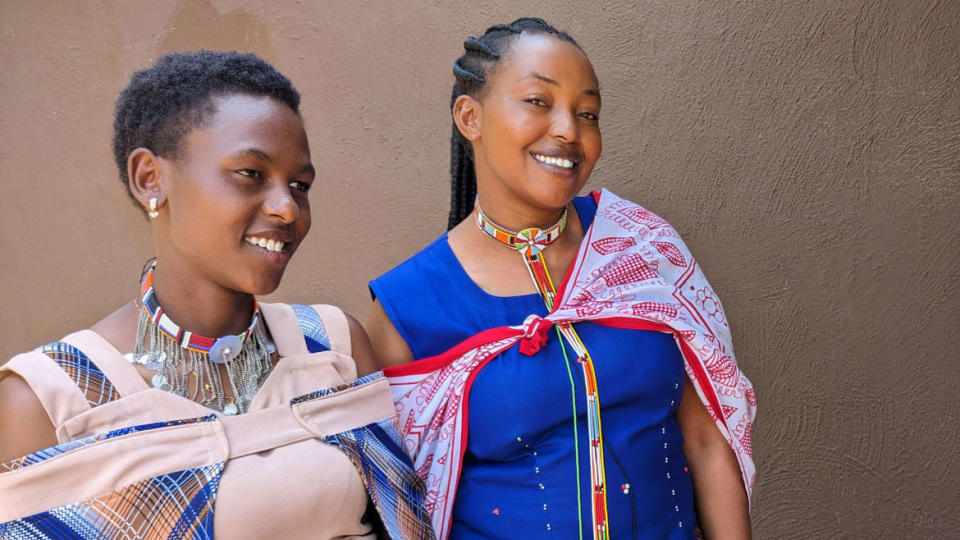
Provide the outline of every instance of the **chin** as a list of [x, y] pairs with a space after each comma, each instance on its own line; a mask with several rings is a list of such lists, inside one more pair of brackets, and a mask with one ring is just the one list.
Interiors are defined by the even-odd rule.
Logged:
[[261, 296], [273, 293], [279, 286], [285, 269], [278, 270], [280, 271], [266, 272], [256, 276], [252, 276], [243, 291], [256, 296]]
[[542, 208], [559, 210], [567, 206], [579, 193], [580, 189], [572, 189], [569, 187], [565, 188], [540, 189], [535, 191], [533, 199]]

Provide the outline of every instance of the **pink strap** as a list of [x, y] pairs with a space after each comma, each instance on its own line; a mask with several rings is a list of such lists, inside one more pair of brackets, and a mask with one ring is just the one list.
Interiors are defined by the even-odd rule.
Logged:
[[311, 306], [319, 315], [324, 324], [330, 342], [331, 350], [347, 356], [352, 356], [352, 348], [349, 325], [346, 315], [340, 308], [332, 305], [320, 304], [316, 304]]
[[260, 307], [271, 336], [278, 350], [280, 357], [290, 356], [309, 353], [298, 322], [293, 310], [288, 304], [276, 303], [269, 304], [261, 302]]
[[61, 340], [79, 349], [92, 359], [103, 374], [108, 378], [120, 395], [124, 397], [150, 388], [135, 367], [109, 342], [97, 332], [90, 330], [81, 330], [65, 337]]
[[40, 351], [32, 351], [15, 356], [0, 368], [0, 378], [7, 372], [15, 373], [24, 379], [31, 388], [44, 408], [54, 427], [58, 428], [72, 417], [92, 409], [86, 398], [77, 385], [58, 364]]

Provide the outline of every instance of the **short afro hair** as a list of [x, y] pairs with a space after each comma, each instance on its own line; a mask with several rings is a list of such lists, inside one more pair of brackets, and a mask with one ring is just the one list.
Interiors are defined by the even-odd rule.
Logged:
[[269, 97], [287, 105], [299, 115], [300, 95], [289, 80], [266, 62], [255, 55], [232, 52], [205, 51], [173, 53], [163, 56], [151, 67], [135, 72], [126, 88], [119, 95], [115, 110], [113, 144], [114, 157], [121, 179], [133, 199], [127, 176], [127, 163], [129, 154], [137, 148], [147, 148], [158, 156], [175, 157], [180, 150], [183, 137], [192, 130], [202, 126], [215, 111], [213, 99], [236, 93]]

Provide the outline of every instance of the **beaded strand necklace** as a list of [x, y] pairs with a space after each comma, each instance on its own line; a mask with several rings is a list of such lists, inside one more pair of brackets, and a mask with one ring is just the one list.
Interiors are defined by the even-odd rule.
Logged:
[[[602, 429], [600, 417], [600, 406], [594, 364], [591, 356], [571, 323], [561, 322], [556, 324], [557, 333], [563, 337], [560, 341], [566, 362], [567, 356], [564, 340], [568, 343], [575, 354], [583, 376], [587, 409], [587, 424], [591, 477], [591, 510], [593, 521], [593, 539], [598, 540], [609, 540], [609, 534]], [[500, 226], [488, 218], [481, 208], [478, 199], [475, 203], [475, 214], [476, 222], [481, 231], [501, 243], [519, 252], [532, 279], [549, 312], [553, 310], [556, 291], [543, 257], [543, 250], [559, 238], [567, 223], [567, 211], [566, 207], [557, 223], [545, 229], [531, 228], [515, 231]], [[575, 458], [579, 465], [579, 449], [575, 432]], [[577, 487], [578, 507], [580, 499], [580, 478], [577, 474]], [[576, 412], [573, 417], [576, 432]], [[577, 405], [574, 400], [574, 412]]]

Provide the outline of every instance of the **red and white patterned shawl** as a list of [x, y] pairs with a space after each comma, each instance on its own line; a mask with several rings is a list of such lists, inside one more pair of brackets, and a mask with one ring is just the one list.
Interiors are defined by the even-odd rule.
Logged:
[[426, 503], [432, 516], [434, 530], [444, 539], [449, 533], [454, 498], [467, 441], [469, 391], [478, 370], [503, 351], [519, 343], [523, 354], [534, 354], [546, 340], [546, 333], [554, 322], [590, 321], [611, 326], [673, 333], [685, 360], [685, 369], [697, 393], [737, 456], [749, 500], [755, 476], [751, 444], [751, 426], [755, 415], [756, 399], [752, 384], [736, 365], [729, 328], [720, 302], [677, 232], [662, 218], [605, 190], [593, 195], [599, 206], [593, 223], [587, 232], [574, 264], [558, 290], [557, 308], [544, 318], [532, 314], [521, 325], [486, 330], [440, 355], [384, 370], [391, 387], [407, 451], [412, 455], [416, 471], [427, 483]]

